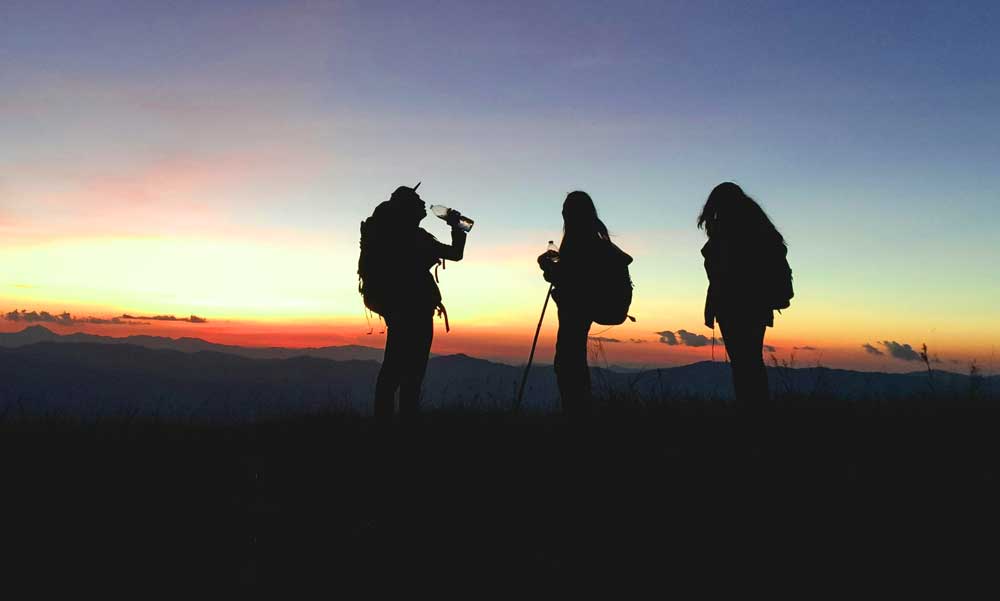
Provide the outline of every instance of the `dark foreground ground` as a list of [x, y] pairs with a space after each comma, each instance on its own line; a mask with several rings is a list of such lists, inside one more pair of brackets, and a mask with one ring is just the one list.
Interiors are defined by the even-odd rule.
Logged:
[[122, 589], [143, 597], [162, 590], [270, 591], [277, 597], [302, 588], [334, 595], [354, 586], [405, 586], [431, 591], [459, 585], [471, 599], [507, 587], [526, 593], [528, 581], [563, 587], [610, 580], [622, 587], [642, 582], [668, 591], [692, 582], [706, 593], [718, 587], [770, 593], [786, 587], [803, 596], [841, 587], [848, 593], [892, 594], [904, 585], [944, 584], [951, 593], [995, 572], [1000, 545], [995, 494], [1000, 473], [999, 411], [980, 409], [883, 416], [824, 410], [784, 412], [762, 424], [750, 424], [727, 412], [617, 416], [585, 427], [573, 427], [557, 418], [435, 413], [417, 427], [379, 431], [367, 420], [343, 416], [279, 420], [251, 426], [109, 421], [85, 424], [53, 419], [1, 423], [4, 585], [26, 584], [36, 593], [67, 587], [80, 591]]

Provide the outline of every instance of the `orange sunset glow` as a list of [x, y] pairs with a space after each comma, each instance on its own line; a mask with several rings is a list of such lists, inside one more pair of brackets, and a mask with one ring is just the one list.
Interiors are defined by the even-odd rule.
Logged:
[[[716, 72], [735, 59], [704, 48], [697, 29], [675, 32], [676, 43], [701, 61], [698, 72], [687, 72], [688, 59], [662, 62], [659, 48], [604, 46], [583, 57], [543, 35], [522, 47], [488, 27], [483, 40], [430, 21], [424, 25], [470, 52], [468, 65], [439, 45], [418, 44], [399, 54], [388, 43], [412, 30], [389, 18], [378, 27], [345, 9], [307, 8], [292, 4], [238, 17], [209, 11], [191, 33], [192, 48], [161, 31], [147, 40], [114, 19], [92, 21], [105, 45], [94, 49], [62, 21], [63, 37], [37, 36], [27, 24], [10, 37], [24, 55], [0, 76], [5, 93], [0, 106], [0, 331], [13, 332], [30, 325], [116, 336], [150, 334], [255, 346], [384, 345], [378, 317], [370, 325], [357, 290], [358, 225], [395, 187], [422, 181], [425, 200], [459, 209], [476, 220], [463, 260], [438, 274], [453, 328], [447, 335], [438, 321], [433, 353], [461, 353], [514, 364], [525, 362], [546, 289], [534, 258], [561, 235], [560, 203], [570, 189], [588, 190], [616, 243], [633, 256], [634, 323], [591, 330], [595, 360], [618, 366], [669, 366], [713, 358], [712, 331], [701, 324], [706, 282], [695, 218], [710, 189], [722, 180], [738, 181], [764, 207], [787, 240], [797, 296], [766, 333], [767, 354], [801, 364], [903, 372], [916, 367], [886, 352], [886, 342], [928, 347], [946, 369], [964, 370], [972, 360], [989, 365], [1000, 336], [1000, 283], [990, 275], [999, 261], [995, 170], [983, 162], [990, 152], [996, 103], [985, 92], [972, 110], [952, 80], [932, 85], [892, 62], [850, 69], [853, 53], [823, 69], [812, 68], [811, 47], [773, 68], [785, 89], [755, 84], [750, 61], [734, 83], [751, 90], [742, 106], [718, 98]], [[208, 323], [156, 322], [101, 323], [123, 315], [201, 315]], [[540, 361], [551, 361], [556, 322], [554, 311], [546, 319], [538, 350]], [[886, 92], [866, 68], [903, 78]], [[422, 226], [444, 240], [447, 226], [430, 216]], [[922, 97], [933, 92], [936, 121], [924, 118]], [[31, 312], [73, 316], [71, 320], [26, 321]], [[692, 335], [673, 346], [658, 333], [684, 330]], [[943, 148], [932, 166], [913, 148]], [[146, 20], [142, 11], [120, 19]]]

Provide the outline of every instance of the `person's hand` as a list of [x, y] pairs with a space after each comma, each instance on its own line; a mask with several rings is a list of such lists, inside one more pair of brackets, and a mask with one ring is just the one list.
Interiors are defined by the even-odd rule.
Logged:
[[445, 218], [445, 222], [452, 227], [458, 227], [460, 218], [462, 217], [461, 213], [453, 209], [449, 209], [447, 213]]
[[540, 267], [545, 268], [553, 263], [555, 258], [558, 257], [558, 252], [550, 250], [547, 250], [546, 252], [540, 255], [537, 260]]

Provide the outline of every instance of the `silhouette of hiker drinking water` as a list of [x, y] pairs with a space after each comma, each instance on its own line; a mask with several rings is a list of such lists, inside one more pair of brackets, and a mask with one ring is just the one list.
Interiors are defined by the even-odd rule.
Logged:
[[562, 410], [572, 419], [586, 418], [592, 411], [591, 379], [587, 359], [587, 347], [590, 328], [593, 322], [614, 325], [625, 322], [633, 288], [626, 269], [633, 259], [612, 243], [606, 226], [599, 218], [591, 197], [583, 191], [574, 191], [567, 196], [563, 204], [564, 234], [558, 251], [551, 249], [537, 258], [545, 280], [553, 284], [551, 296], [557, 305], [559, 322], [554, 362]]
[[394, 398], [398, 388], [400, 419], [411, 422], [418, 415], [421, 389], [433, 336], [433, 318], [436, 310], [447, 319], [440, 291], [430, 269], [448, 260], [457, 261], [462, 259], [468, 230], [473, 222], [455, 210], [440, 208], [444, 219], [451, 227], [452, 245], [442, 244], [431, 234], [418, 225], [427, 214], [425, 204], [417, 192], [418, 184], [412, 188], [400, 185], [392, 194], [389, 200], [379, 204], [370, 218], [361, 223], [361, 249], [358, 272], [360, 282], [359, 289], [368, 308], [384, 318], [388, 331], [383, 361], [376, 384], [374, 410], [377, 422], [383, 423], [391, 421], [394, 410]]
[[718, 320], [730, 362], [737, 404], [755, 414], [766, 413], [771, 407], [767, 373], [762, 354], [766, 328], [774, 324], [773, 311], [788, 308], [793, 295], [791, 270], [786, 259], [787, 249], [782, 236], [759, 205], [734, 183], [724, 182], [712, 190], [698, 219], [698, 227], [705, 230], [708, 240], [701, 250], [709, 282], [704, 311], [705, 326], [712, 328]]

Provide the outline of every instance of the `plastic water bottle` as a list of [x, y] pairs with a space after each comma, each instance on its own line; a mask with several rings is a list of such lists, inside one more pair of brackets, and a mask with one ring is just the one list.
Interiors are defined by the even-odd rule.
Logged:
[[559, 247], [553, 242], [555, 241], [549, 240], [547, 248], [547, 252], [556, 253], [550, 257], [553, 263], [559, 262]]
[[[443, 220], [448, 219], [448, 214], [451, 209], [442, 205], [432, 205], [429, 207], [433, 214]], [[459, 214], [457, 225], [457, 227], [467, 233], [471, 230], [474, 224], [473, 220], [463, 215]]]

